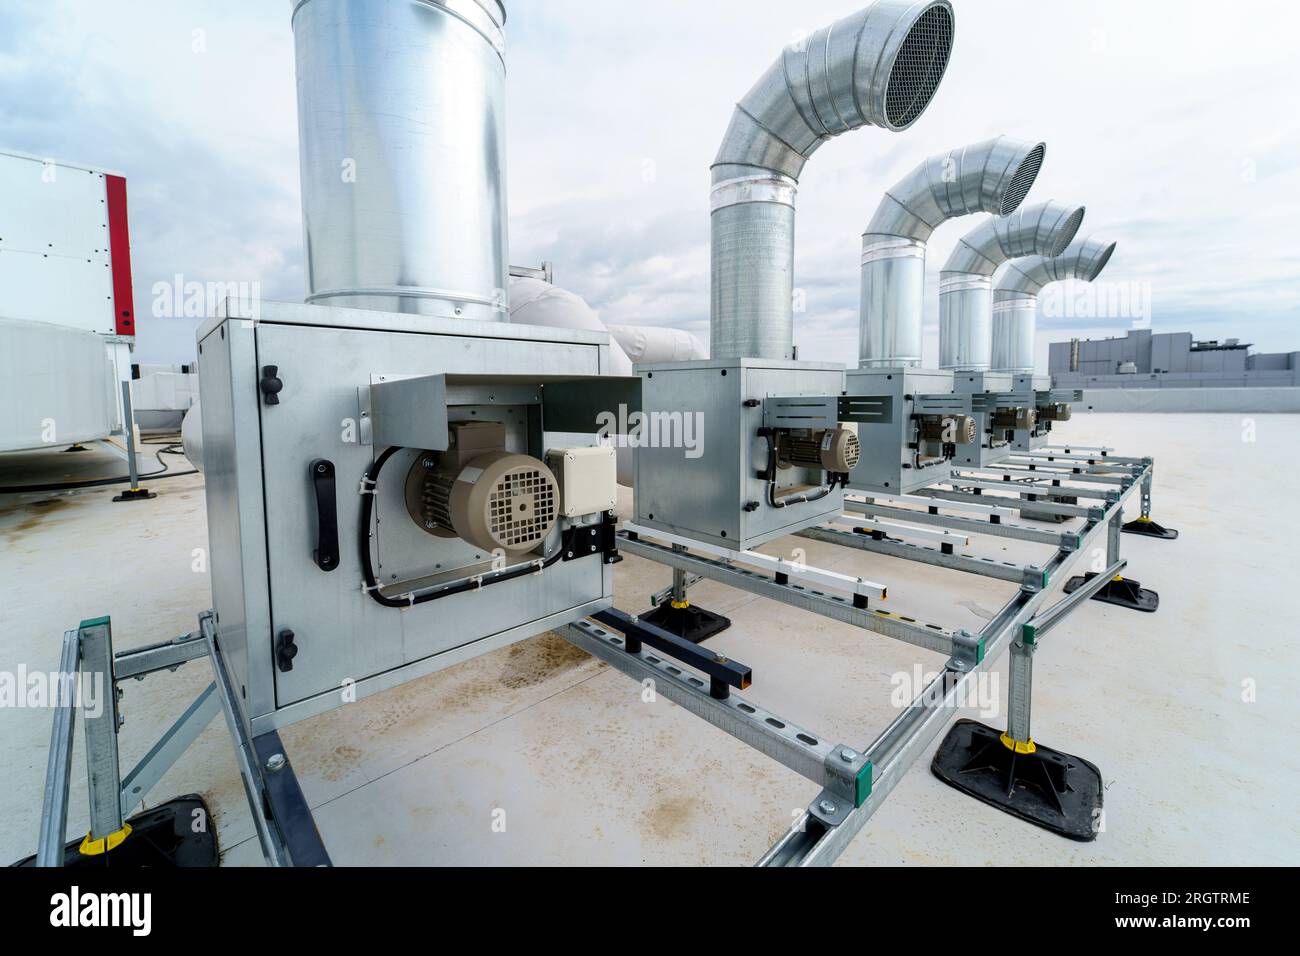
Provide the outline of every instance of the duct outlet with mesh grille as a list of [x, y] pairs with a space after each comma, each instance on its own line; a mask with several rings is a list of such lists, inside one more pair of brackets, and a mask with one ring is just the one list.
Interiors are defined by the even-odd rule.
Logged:
[[1079, 230], [1085, 215], [1085, 207], [1079, 207], [1073, 211], [1064, 227], [1061, 231], [1057, 247], [1049, 251], [1047, 255], [1054, 257], [1061, 255], [1068, 247]]
[[1116, 248], [1117, 243], [1113, 242], [1106, 246], [1099, 256], [1097, 257], [1089, 274], [1085, 276], [1080, 276], [1090, 281], [1095, 280], [1105, 268], [1113, 254]]
[[921, 115], [936, 92], [947, 67], [953, 40], [953, 17], [951, 9], [946, 4], [929, 7], [916, 19], [899, 49], [892, 66], [885, 96], [885, 118], [891, 129], [900, 130], [907, 128]]
[[1005, 216], [1015, 211], [1025, 199], [1035, 180], [1041, 167], [1045, 153], [1045, 146], [1041, 143], [1033, 148], [1017, 169], [1008, 187], [1003, 200], [1000, 214]]

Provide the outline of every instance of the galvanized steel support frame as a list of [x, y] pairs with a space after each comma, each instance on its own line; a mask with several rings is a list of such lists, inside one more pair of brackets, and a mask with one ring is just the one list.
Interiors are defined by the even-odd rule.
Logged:
[[[273, 731], [253, 738], [214, 636], [212, 611], [199, 615], [199, 630], [167, 642], [114, 655], [109, 618], [96, 619], [65, 632], [41, 819], [36, 864], [43, 867], [60, 867], [64, 861], [72, 748], [77, 705], [83, 702], [90, 806], [90, 828], [86, 840], [110, 853], [116, 844], [109, 837], [124, 836], [124, 820], [220, 712], [225, 714], [262, 853], [271, 865], [318, 866], [330, 862], [278, 735]], [[117, 704], [122, 694], [119, 683], [140, 679], [203, 657], [209, 658], [216, 679], [205, 687], [124, 779], [121, 775], [117, 739], [122, 722]], [[79, 693], [89, 682], [90, 694]]]
[[[1015, 739], [1029, 739], [1032, 689], [1032, 656], [1040, 638], [1126, 568], [1119, 549], [1124, 506], [1138, 488], [1149, 501], [1152, 461], [1144, 459], [1141, 467], [1098, 507], [1059, 506], [1064, 514], [1086, 519], [1081, 531], [1025, 535], [1026, 539], [1056, 544], [1056, 551], [1044, 564], [989, 572], [999, 564], [859, 534], [819, 528], [802, 531], [802, 536], [1008, 580], [1020, 584], [1016, 593], [976, 636], [929, 627], [884, 628], [880, 613], [854, 608], [840, 597], [814, 592], [720, 559], [695, 556], [679, 544], [667, 547], [623, 534], [620, 549], [669, 566], [675, 572], [706, 578], [930, 649], [947, 651], [952, 655], [941, 672], [874, 741], [864, 748], [836, 745], [860, 760], [872, 779], [856, 791], [861, 799], [851, 806], [826, 784], [823, 751], [798, 738], [800, 733], [820, 745], [824, 739], [805, 731], [796, 731], [794, 740], [772, 733], [770, 715], [734, 696], [724, 702], [712, 701], [698, 677], [693, 684], [675, 668], [665, 696], [824, 787], [799, 820], [758, 862], [763, 866], [829, 865], [840, 855], [910, 767], [954, 717], [954, 704], [977, 674], [990, 669], [1006, 649], [1012, 653], [1008, 699], [1008, 733]], [[632, 677], [644, 679], [665, 663], [626, 653], [617, 637], [582, 621], [566, 629], [566, 638]], [[937, 502], [924, 513], [868, 503], [854, 510], [970, 532], [1022, 537], [1001, 524], [939, 515], [940, 494], [920, 493]], [[1075, 591], [1044, 608], [1053, 583], [1061, 580], [1104, 533], [1108, 567]], [[964, 494], [955, 500], [1004, 503], [1007, 499]], [[1017, 492], [1008, 482], [988, 482], [999, 491]], [[774, 718], [781, 727], [793, 727], [785, 718]], [[1043, 511], [1046, 503], [1036, 500], [1031, 507]], [[1134, 460], [1106, 458], [1124, 465]]]

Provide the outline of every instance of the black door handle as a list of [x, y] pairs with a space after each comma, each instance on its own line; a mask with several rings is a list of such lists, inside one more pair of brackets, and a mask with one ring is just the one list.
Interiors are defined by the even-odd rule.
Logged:
[[328, 572], [335, 570], [339, 563], [339, 546], [334, 463], [328, 460], [316, 459], [310, 464], [310, 473], [315, 493], [317, 517], [317, 539], [313, 558], [320, 570]]
[[276, 646], [276, 653], [277, 665], [280, 671], [284, 672], [293, 671], [293, 659], [297, 656], [299, 649], [295, 644], [296, 636], [292, 629], [283, 629], [278, 636]]

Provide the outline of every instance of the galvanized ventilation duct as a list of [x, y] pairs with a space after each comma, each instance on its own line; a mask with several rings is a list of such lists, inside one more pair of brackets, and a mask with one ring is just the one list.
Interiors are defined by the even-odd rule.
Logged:
[[302, 197], [307, 263], [308, 302], [409, 313], [502, 321], [507, 318], [507, 216], [505, 190], [505, 122], [504, 5], [494, 0], [292, 0], [296, 60]]
[[940, 273], [940, 368], [962, 371], [985, 371], [990, 369], [992, 342], [992, 275], [1003, 262], [1034, 255], [1054, 257], [1063, 253], [1075, 236], [1084, 218], [1085, 207], [1046, 202], [1019, 209], [1009, 216], [989, 218], [961, 239]]
[[1019, 206], [1033, 184], [1043, 160], [1046, 146], [1000, 137], [930, 157], [886, 194], [863, 236], [860, 313], [860, 367], [919, 366], [921, 357], [926, 242], [935, 228], [951, 218], [982, 212], [1006, 216]]
[[992, 370], [1031, 374], [1035, 369], [1035, 329], [1038, 297], [1045, 285], [1074, 277], [1089, 282], [1094, 281], [1108, 263], [1116, 247], [1116, 242], [1087, 238], [1073, 241], [1061, 255], [1053, 258], [1036, 257], [1010, 262], [1005, 273], [995, 286], [993, 302]]
[[738, 104], [712, 168], [711, 357], [789, 359], [793, 354], [793, 275], [795, 200], [798, 179], [807, 159], [824, 141], [847, 131], [870, 125], [897, 132], [913, 124], [931, 100], [945, 72], [953, 39], [954, 16], [949, 0], [879, 0], [872, 6], [822, 29], [787, 49]]

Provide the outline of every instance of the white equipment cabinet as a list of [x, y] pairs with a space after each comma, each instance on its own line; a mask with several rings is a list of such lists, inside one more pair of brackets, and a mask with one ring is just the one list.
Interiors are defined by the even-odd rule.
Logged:
[[0, 403], [7, 411], [0, 419], [0, 452], [64, 445], [106, 437], [121, 426], [120, 383], [131, 378], [131, 354], [135, 333], [125, 179], [108, 171], [0, 150], [0, 363]]

